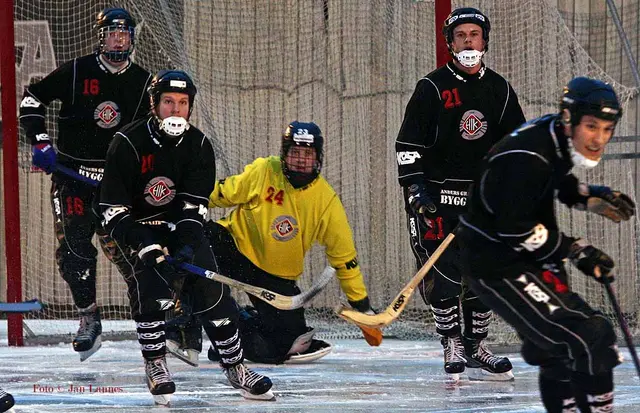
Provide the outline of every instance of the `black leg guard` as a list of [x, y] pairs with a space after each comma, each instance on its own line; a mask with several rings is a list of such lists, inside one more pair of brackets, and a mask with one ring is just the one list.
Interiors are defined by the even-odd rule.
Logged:
[[614, 390], [613, 375], [613, 371], [608, 372], [592, 376], [578, 372], [573, 372], [571, 376], [572, 383], [579, 392], [585, 395], [587, 405], [581, 406], [581, 411], [590, 413], [597, 412], [609, 412], [613, 411]]
[[568, 376], [568, 372], [563, 367], [560, 375], [556, 369], [551, 367], [548, 368], [540, 367], [539, 378], [539, 387], [542, 401], [545, 408], [549, 413], [565, 413], [576, 412], [577, 403], [572, 390], [571, 382]]
[[244, 353], [239, 331], [235, 322], [227, 318], [222, 319], [210, 320], [204, 323], [204, 328], [212, 343], [215, 347], [220, 357], [220, 365], [226, 369], [243, 363], [244, 359]]
[[442, 336], [447, 337], [461, 336], [460, 310], [459, 297], [457, 296], [444, 300], [431, 303], [431, 308], [434, 318], [437, 333]]
[[165, 356], [166, 352], [165, 333], [165, 327], [164, 314], [160, 312], [135, 316], [135, 318], [138, 336], [138, 340], [140, 344], [143, 357], [147, 360], [157, 359]]

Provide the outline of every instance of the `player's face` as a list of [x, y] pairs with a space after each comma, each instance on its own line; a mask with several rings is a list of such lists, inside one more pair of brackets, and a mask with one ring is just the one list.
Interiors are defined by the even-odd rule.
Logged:
[[316, 160], [316, 150], [312, 147], [305, 147], [294, 145], [288, 151], [285, 161], [288, 168], [292, 171], [302, 173], [312, 173]]
[[615, 128], [615, 122], [613, 121], [600, 119], [591, 115], [584, 115], [578, 125], [573, 128], [573, 132], [572, 141], [575, 149], [586, 158], [590, 160], [597, 161], [602, 157], [605, 147], [611, 138]]
[[131, 45], [131, 37], [130, 33], [128, 29], [120, 28], [115, 29], [109, 29], [106, 34], [105, 41], [105, 51], [125, 51], [130, 49]]
[[162, 120], [172, 116], [181, 117], [188, 120], [189, 110], [189, 97], [186, 93], [172, 92], [161, 93], [160, 102], [155, 110], [156, 110], [156, 115]]
[[472, 23], [463, 23], [454, 28], [453, 32], [452, 47], [454, 52], [458, 53], [464, 50], [472, 50], [483, 51], [485, 46], [482, 34], [482, 29], [479, 25]]

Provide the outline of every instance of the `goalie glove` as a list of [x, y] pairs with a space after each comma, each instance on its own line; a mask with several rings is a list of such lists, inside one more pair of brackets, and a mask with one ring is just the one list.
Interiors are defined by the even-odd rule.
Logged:
[[437, 209], [436, 205], [427, 193], [425, 185], [419, 184], [413, 184], [408, 187], [407, 194], [407, 202], [412, 211], [419, 216], [421, 216], [424, 222], [429, 228], [433, 228], [433, 222]]
[[583, 210], [587, 210], [591, 212], [605, 217], [617, 223], [629, 220], [635, 213], [635, 203], [630, 197], [621, 192], [612, 190], [606, 186], [600, 186], [580, 184], [579, 189], [580, 194], [584, 197], [583, 202], [577, 203], [576, 208]]
[[612, 271], [615, 265], [613, 260], [605, 253], [589, 244], [584, 239], [578, 239], [571, 245], [568, 257], [577, 268], [586, 275], [593, 277], [599, 282], [604, 283], [604, 277], [608, 277], [609, 282], [613, 282], [614, 278]]

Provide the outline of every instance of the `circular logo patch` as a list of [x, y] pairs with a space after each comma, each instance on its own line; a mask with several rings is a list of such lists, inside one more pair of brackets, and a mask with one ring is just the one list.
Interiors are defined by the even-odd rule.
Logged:
[[172, 201], [176, 194], [175, 185], [173, 181], [166, 177], [155, 177], [147, 183], [144, 192], [146, 201], [153, 206], [158, 206], [165, 205]]
[[469, 110], [464, 113], [461, 120], [459, 129], [462, 137], [467, 140], [473, 140], [481, 138], [486, 132], [488, 126], [486, 121], [484, 120], [484, 116], [481, 112], [474, 110]]
[[121, 118], [121, 114], [118, 106], [115, 102], [109, 101], [105, 101], [98, 105], [94, 112], [94, 118], [97, 122], [98, 126], [102, 128], [108, 129], [112, 128], [116, 126], [120, 123]]
[[275, 218], [270, 227], [271, 231], [271, 235], [278, 241], [287, 241], [292, 239], [296, 236], [299, 231], [298, 223], [294, 217], [287, 215], [283, 215]]

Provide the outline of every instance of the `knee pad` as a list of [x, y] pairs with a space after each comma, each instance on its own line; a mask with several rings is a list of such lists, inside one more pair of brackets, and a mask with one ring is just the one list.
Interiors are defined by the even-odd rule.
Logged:
[[576, 332], [588, 346], [588, 350], [579, 344], [572, 345], [572, 354], [575, 360], [575, 370], [579, 372], [594, 375], [604, 374], [610, 371], [622, 361], [616, 343], [617, 339], [615, 331], [612, 325], [603, 315], [597, 313], [592, 315], [589, 319], [581, 323], [579, 328]]

